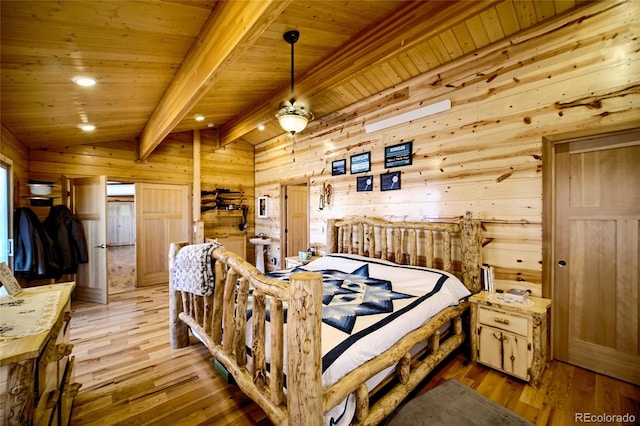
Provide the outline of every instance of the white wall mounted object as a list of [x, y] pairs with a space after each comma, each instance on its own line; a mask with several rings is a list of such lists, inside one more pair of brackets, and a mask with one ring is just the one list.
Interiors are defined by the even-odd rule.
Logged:
[[408, 112], [369, 124], [365, 124], [365, 129], [366, 133], [370, 133], [415, 120], [446, 111], [451, 109], [451, 99], [447, 99], [409, 112]]

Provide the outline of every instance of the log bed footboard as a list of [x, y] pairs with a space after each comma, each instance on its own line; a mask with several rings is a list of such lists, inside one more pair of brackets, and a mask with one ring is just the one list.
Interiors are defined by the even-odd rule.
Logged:
[[[437, 365], [465, 341], [462, 318], [468, 307], [468, 302], [444, 309], [421, 327], [406, 335], [384, 353], [360, 366], [326, 388], [322, 384], [322, 358], [320, 337], [314, 333], [322, 327], [322, 275], [314, 272], [302, 272], [291, 275], [289, 285], [265, 276], [252, 265], [222, 247], [213, 249], [212, 255], [216, 260], [215, 290], [212, 296], [197, 296], [190, 293], [174, 290], [170, 282], [170, 341], [172, 349], [189, 345], [189, 329], [203, 342], [213, 356], [225, 366], [243, 392], [263, 409], [272, 422], [279, 425], [322, 425], [324, 413], [338, 404], [351, 393], [355, 394], [356, 410], [352, 424], [373, 425], [380, 423], [404, 400]], [[462, 227], [433, 228], [450, 235], [441, 237], [441, 263], [460, 266], [456, 272], [471, 291], [479, 284], [480, 256], [479, 223], [469, 220]], [[356, 253], [366, 248], [371, 257], [381, 257], [379, 247], [386, 247], [387, 243], [375, 245], [373, 234], [387, 234], [387, 227], [382, 231], [372, 225], [348, 224], [349, 232], [355, 228], [357, 237], [346, 236], [345, 223], [332, 221], [329, 226], [328, 245], [340, 241], [341, 248], [334, 247], [332, 251]], [[415, 233], [410, 226], [408, 232], [389, 231], [392, 249], [396, 259], [407, 257], [412, 263], [417, 261]], [[396, 364], [393, 384], [389, 378], [375, 389], [368, 389], [365, 382], [380, 372]], [[246, 312], [251, 288], [253, 300], [251, 322], [251, 361], [247, 357], [247, 327]], [[176, 254], [187, 243], [171, 243], [168, 262], [172, 270]], [[457, 262], [451, 254], [452, 234], [464, 252]], [[410, 351], [421, 342], [430, 342], [426, 351], [412, 356]], [[449, 321], [452, 325], [444, 337], [440, 335], [441, 327]], [[287, 306], [287, 334], [284, 333], [284, 306]], [[370, 405], [370, 397], [374, 393], [376, 402]], [[437, 246], [428, 235], [427, 240], [433, 247]], [[408, 247], [410, 253], [405, 256], [401, 251]], [[382, 387], [385, 393], [381, 396], [376, 394]], [[354, 242], [359, 249], [351, 248]], [[267, 305], [269, 318], [267, 329]]]

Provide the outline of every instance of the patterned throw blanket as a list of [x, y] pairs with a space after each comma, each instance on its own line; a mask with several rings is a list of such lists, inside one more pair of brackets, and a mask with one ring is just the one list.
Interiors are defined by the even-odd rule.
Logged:
[[215, 242], [201, 244], [189, 245], [179, 250], [171, 273], [171, 281], [172, 285], [175, 290], [185, 291], [202, 296], [213, 294], [215, 283], [215, 261], [211, 255], [214, 249], [223, 246], [219, 243]]

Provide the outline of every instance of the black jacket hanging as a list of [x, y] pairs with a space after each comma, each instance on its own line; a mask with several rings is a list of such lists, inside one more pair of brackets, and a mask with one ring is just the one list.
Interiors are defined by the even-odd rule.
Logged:
[[73, 216], [70, 210], [64, 205], [58, 205], [51, 208], [49, 214], [43, 223], [44, 228], [54, 242], [60, 265], [61, 272], [64, 274], [72, 274], [76, 273], [78, 264], [88, 262], [88, 254], [85, 236], [83, 226], [79, 219]]
[[16, 276], [31, 280], [49, 278], [58, 278], [60, 274], [56, 250], [53, 241], [43, 227], [36, 214], [29, 208], [17, 208], [14, 214], [14, 271]]

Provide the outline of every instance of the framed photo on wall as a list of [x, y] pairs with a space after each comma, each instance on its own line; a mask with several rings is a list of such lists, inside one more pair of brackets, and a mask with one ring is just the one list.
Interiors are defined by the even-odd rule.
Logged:
[[268, 218], [268, 197], [261, 196], [263, 197], [258, 197], [258, 217], [261, 218]]
[[360, 154], [352, 155], [350, 158], [350, 170], [351, 174], [364, 173], [370, 171], [370, 152]]
[[412, 141], [403, 143], [387, 147], [385, 147], [385, 161], [384, 159], [385, 168], [390, 168], [404, 166], [412, 164]]
[[341, 175], [346, 174], [346, 159], [342, 159], [340, 160], [336, 160], [332, 162], [332, 176]]
[[357, 177], [357, 192], [373, 191], [373, 176], [369, 175], [365, 176]]
[[381, 191], [397, 190], [401, 189], [401, 178], [400, 180], [401, 173], [398, 171], [394, 172], [386, 173], [380, 175], [380, 179]]

